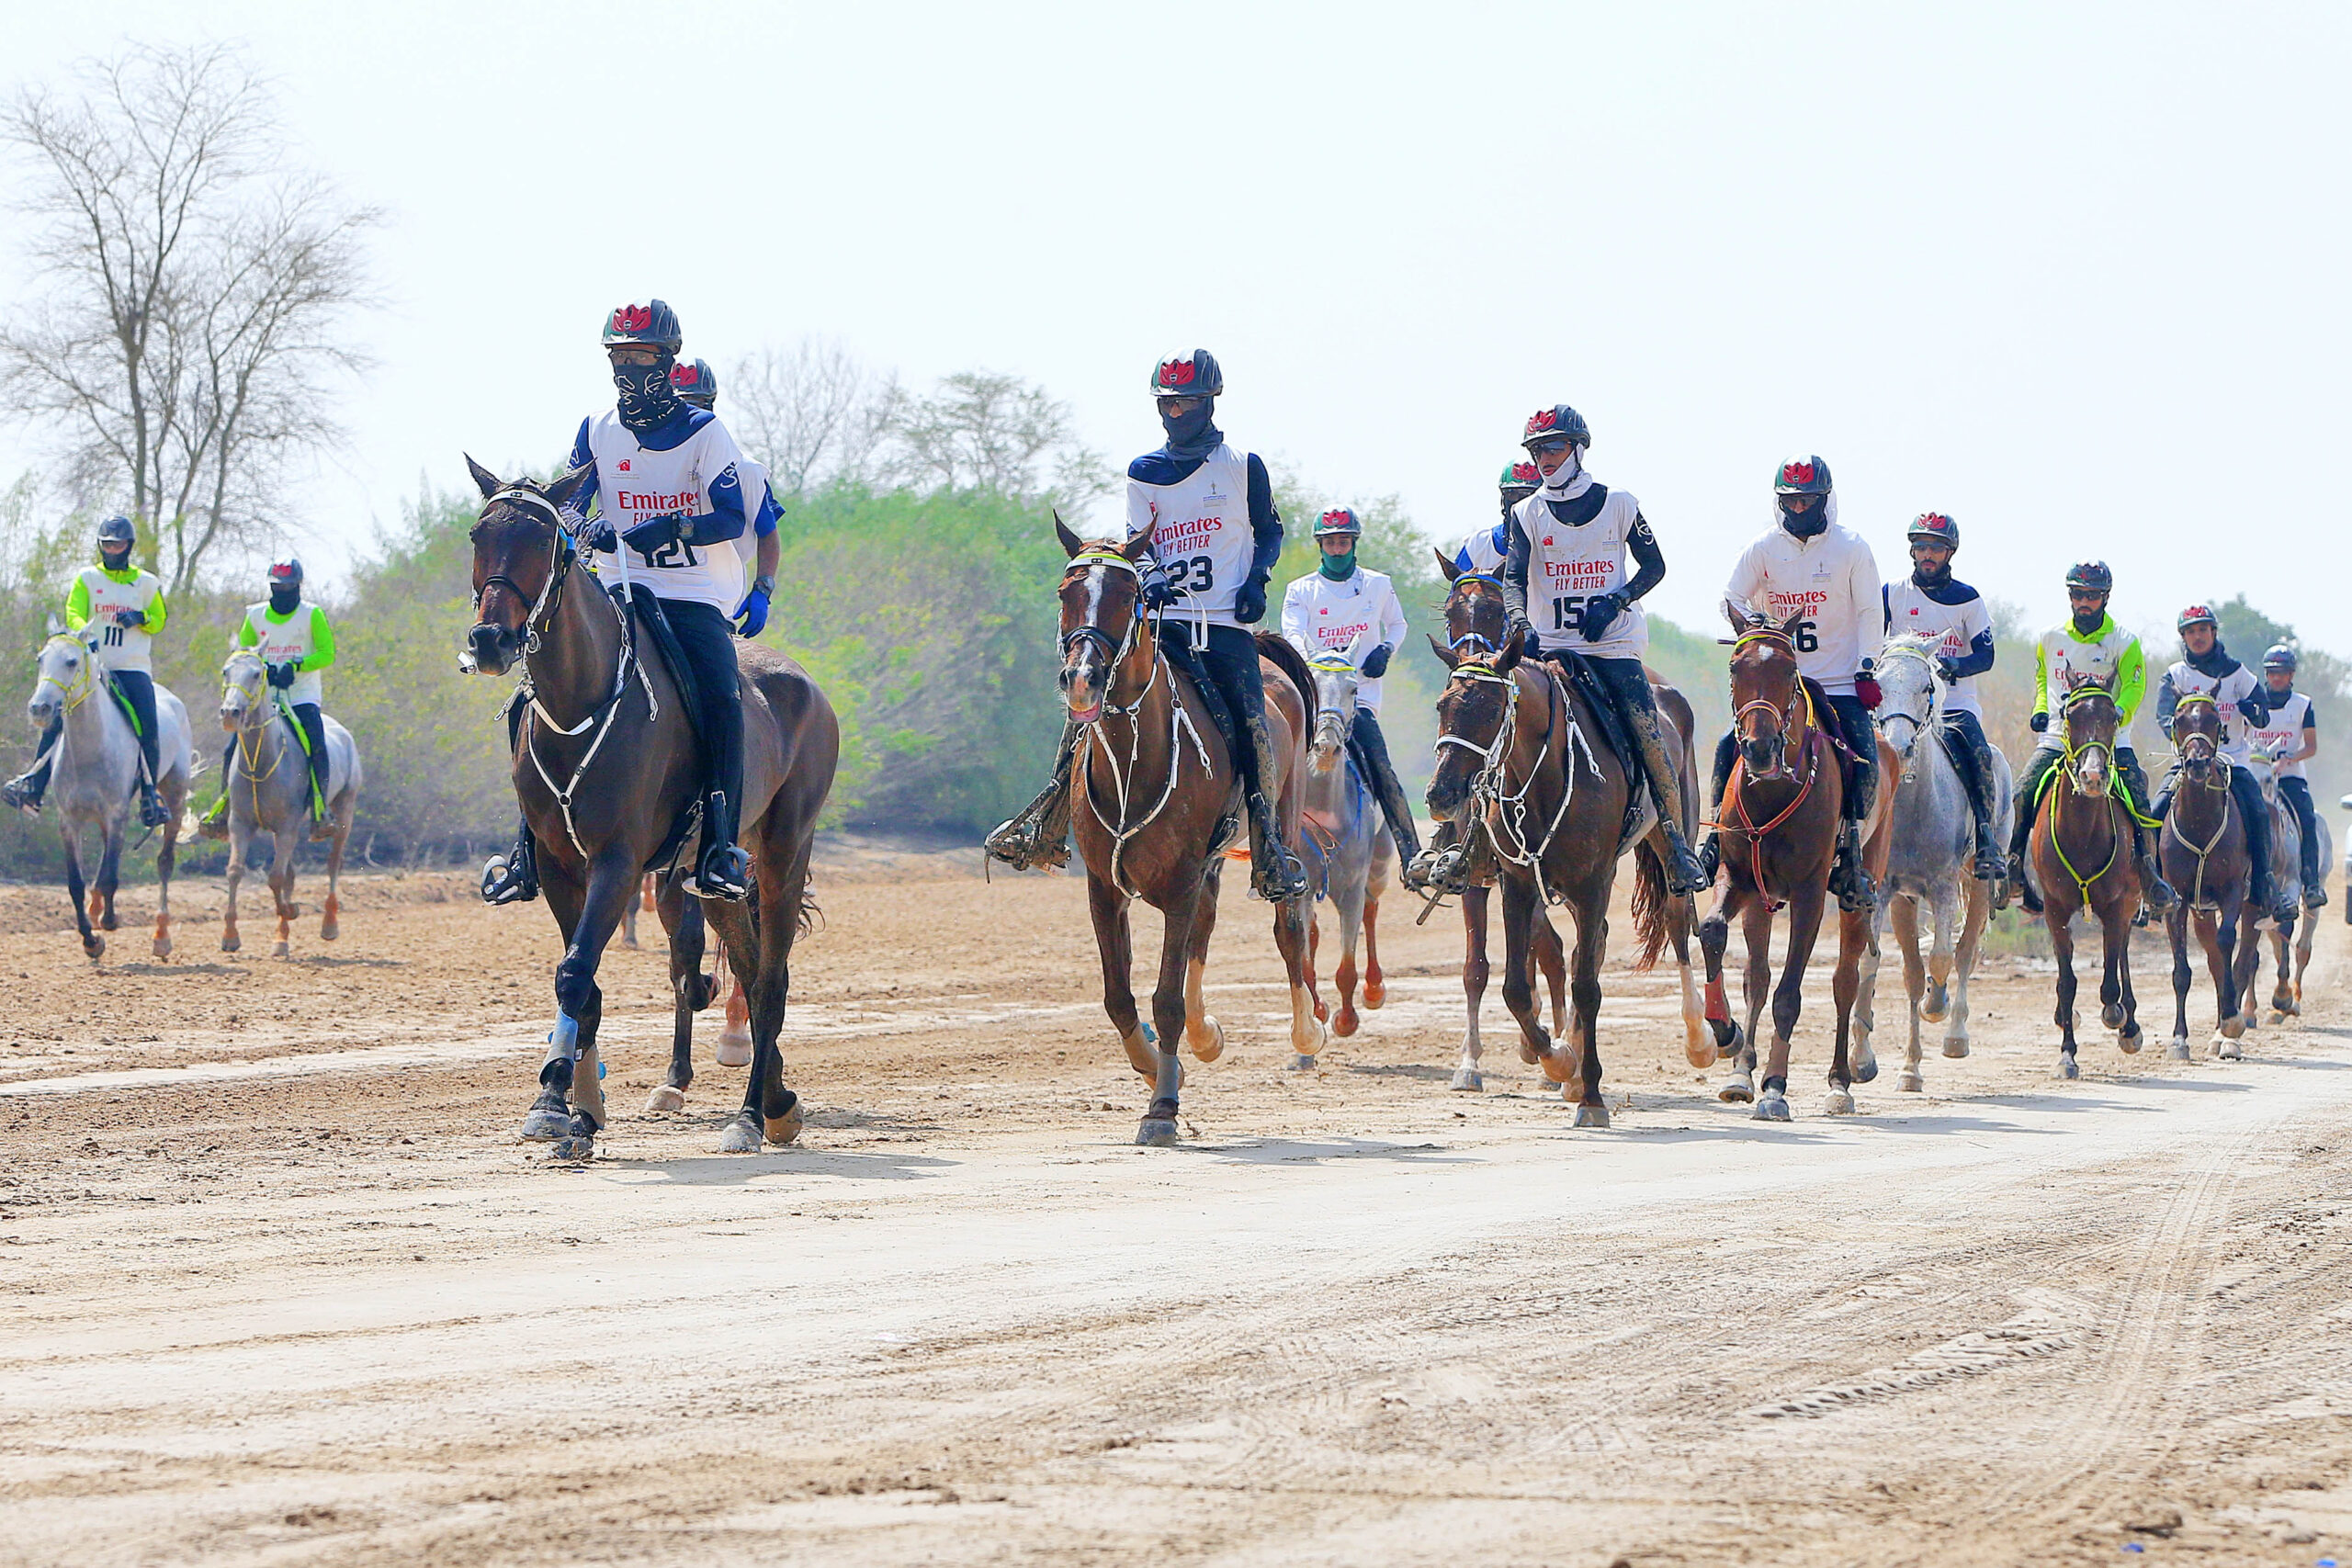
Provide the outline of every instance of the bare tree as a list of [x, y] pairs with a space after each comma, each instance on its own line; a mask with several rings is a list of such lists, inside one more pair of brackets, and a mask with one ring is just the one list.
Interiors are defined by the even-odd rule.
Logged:
[[775, 490], [789, 496], [837, 479], [871, 482], [881, 479], [881, 455], [905, 401], [894, 376], [870, 374], [837, 343], [806, 337], [789, 353], [770, 348], [735, 362], [728, 388], [728, 423], [749, 453], [768, 466]]
[[30, 220], [28, 247], [48, 288], [0, 334], [0, 374], [28, 412], [56, 415], [67, 485], [88, 505], [127, 503], [173, 590], [187, 589], [217, 549], [254, 544], [289, 525], [277, 500], [288, 461], [340, 438], [332, 412], [334, 378], [367, 363], [336, 339], [345, 316], [367, 300], [361, 237], [379, 215], [342, 202], [322, 180], [276, 167], [268, 153], [279, 141], [266, 88], [232, 49], [205, 45], [181, 51], [142, 48], [85, 67], [80, 95], [64, 98], [35, 86], [0, 108], [0, 139], [14, 144], [32, 168], [15, 206]]
[[931, 396], [910, 400], [893, 428], [902, 476], [919, 489], [989, 489], [1031, 501], [1081, 502], [1109, 489], [1103, 458], [1077, 443], [1069, 405], [1018, 377], [973, 370], [946, 376]]

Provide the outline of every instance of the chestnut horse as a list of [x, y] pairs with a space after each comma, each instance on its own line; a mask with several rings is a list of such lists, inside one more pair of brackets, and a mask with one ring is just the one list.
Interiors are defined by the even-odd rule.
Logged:
[[[1734, 632], [1730, 683], [1738, 753], [1717, 809], [1724, 883], [1715, 906], [1700, 928], [1706, 965], [1706, 1014], [1721, 1055], [1735, 1061], [1735, 1071], [1717, 1094], [1727, 1102], [1754, 1101], [1753, 1119], [1787, 1122], [1786, 1084], [1793, 1030], [1801, 1012], [1804, 974], [1828, 903], [1827, 886], [1841, 828], [1845, 777], [1821, 705], [1826, 700], [1798, 671], [1795, 642], [1802, 613], [1777, 626], [1725, 604]], [[1832, 980], [1837, 1022], [1826, 1110], [1831, 1116], [1853, 1113], [1851, 1085], [1876, 1077], [1866, 1010], [1856, 1031], [1862, 957], [1874, 942], [1874, 910], [1839, 912], [1839, 953]], [[1864, 867], [1883, 882], [1891, 852], [1894, 788], [1881, 788], [1862, 831]], [[1747, 1012], [1745, 1031], [1731, 1021], [1721, 974], [1730, 920], [1740, 918], [1747, 956], [1744, 993]], [[1774, 910], [1788, 911], [1787, 950], [1780, 983], [1771, 986], [1770, 943]], [[1758, 1093], [1754, 1040], [1769, 989], [1773, 1032]], [[1874, 733], [1883, 780], [1900, 778], [1901, 761]]]
[[[1202, 979], [1217, 909], [1225, 841], [1240, 821], [1240, 778], [1224, 737], [1190, 673], [1160, 650], [1156, 621], [1143, 610], [1136, 563], [1150, 545], [1148, 534], [1122, 546], [1083, 540], [1056, 519], [1057, 534], [1070, 559], [1059, 584], [1061, 689], [1079, 736], [1071, 776], [1074, 837], [1087, 870], [1090, 908], [1103, 974], [1105, 1010], [1136, 1071], [1154, 1086], [1135, 1141], [1142, 1146], [1172, 1146], [1179, 1140], [1180, 1035], [1202, 1063], [1215, 1062], [1224, 1048], [1222, 1027], [1204, 1008]], [[1304, 745], [1313, 683], [1301, 655], [1279, 637], [1257, 633], [1267, 717], [1282, 776], [1261, 781], [1282, 841], [1298, 843]], [[1328, 1038], [1305, 980], [1312, 889], [1274, 907], [1274, 936], [1289, 982], [1293, 1052], [1313, 1058]], [[1129, 905], [1138, 897], [1162, 912], [1164, 952], [1151, 1005], [1157, 1040], [1144, 1032], [1132, 989]]]
[[[579, 468], [548, 485], [503, 480], [468, 459], [485, 502], [471, 534], [478, 621], [467, 639], [472, 668], [494, 675], [520, 660], [527, 705], [511, 762], [516, 793], [536, 842], [543, 888], [567, 945], [556, 972], [557, 1019], [524, 1136], [552, 1139], [558, 1158], [588, 1158], [605, 1119], [595, 1041], [603, 1006], [595, 970], [643, 874], [691, 848], [680, 839], [704, 773], [680, 688], [664, 660], [639, 657], [632, 618], [588, 570], [560, 513], [590, 470]], [[791, 948], [806, 919], [809, 858], [817, 819], [832, 783], [839, 752], [839, 726], [824, 695], [798, 665], [775, 649], [749, 643], [739, 652], [745, 739], [741, 818], [756, 879], [751, 899], [709, 902], [704, 911], [748, 995], [754, 1047], [742, 1107], [721, 1134], [721, 1152], [740, 1153], [793, 1141], [803, 1124], [797, 1096], [784, 1084], [779, 1040], [787, 998]], [[672, 974], [681, 1015], [709, 1001], [698, 929], [683, 920], [673, 928]]]
[[2037, 803], [2028, 858], [2043, 901], [2042, 914], [2058, 967], [2054, 1020], [2063, 1033], [2057, 1077], [2077, 1079], [2076, 992], [2071, 919], [2080, 910], [2098, 919], [2103, 931], [2102, 1023], [2119, 1033], [2118, 1046], [2127, 1054], [2138, 1052], [2143, 1040], [2129, 969], [2130, 922], [2141, 901], [2141, 888], [2132, 847], [2132, 808], [2113, 765], [2114, 738], [2121, 718], [2110, 683], [2084, 676], [2071, 681], [2060, 698], [2064, 753], [2063, 764], [2049, 771]]
[[2175, 712], [2173, 737], [2180, 772], [2159, 840], [2160, 868], [2182, 897], [2165, 917], [2171, 949], [2177, 1021], [2166, 1053], [2172, 1060], [2190, 1060], [2187, 1003], [2194, 981], [2187, 938], [2192, 919], [2213, 983], [2217, 1002], [2217, 1041], [2227, 1056], [2247, 1027], [2246, 1005], [2261, 959], [2257, 912], [2248, 906], [2252, 865], [2247, 832], [2230, 788], [2230, 762], [2222, 754], [2224, 726], [2211, 693], [2183, 694]]

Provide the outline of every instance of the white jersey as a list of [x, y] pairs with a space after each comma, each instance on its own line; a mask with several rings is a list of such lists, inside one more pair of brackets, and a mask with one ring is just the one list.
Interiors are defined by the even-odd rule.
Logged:
[[1468, 536], [1456, 553], [1455, 562], [1458, 569], [1491, 576], [1499, 575], [1507, 558], [1510, 523], [1506, 520], [1492, 527], [1480, 529]]
[[[132, 582], [124, 585], [99, 567], [90, 566], [78, 572], [76, 581], [89, 607], [83, 627], [98, 631], [97, 663], [101, 670], [152, 672], [153, 626], [159, 616], [160, 580], [153, 572], [140, 570]], [[127, 627], [115, 622], [118, 611], [137, 610], [148, 615], [147, 624]]]
[[2303, 749], [2305, 730], [2314, 727], [2313, 708], [2309, 697], [2301, 692], [2292, 692], [2269, 708], [2268, 722], [2251, 730], [2251, 746], [2281, 760], [2275, 763], [2275, 774], [2281, 778], [2301, 778], [2305, 776], [2303, 761], [2289, 761]]
[[1875, 658], [1883, 640], [1884, 610], [1880, 576], [1869, 546], [1853, 531], [1833, 522], [1819, 535], [1799, 539], [1777, 525], [1749, 547], [1736, 566], [1725, 592], [1736, 606], [1765, 615], [1776, 626], [1802, 613], [1795, 637], [1800, 672], [1818, 682], [1828, 695], [1851, 695], [1861, 659]]
[[1133, 479], [1128, 481], [1128, 539], [1148, 533], [1153, 553], [1170, 582], [1185, 595], [1170, 614], [1182, 619], [1203, 615], [1210, 625], [1239, 626], [1234, 612], [1238, 590], [1248, 577], [1256, 551], [1249, 508], [1246, 455], [1221, 442], [1189, 476], [1170, 485], [1153, 484]]
[[[1359, 667], [1376, 646], [1388, 645], [1394, 653], [1401, 649], [1408, 624], [1388, 575], [1360, 568], [1344, 581], [1334, 581], [1317, 570], [1295, 581], [1286, 590], [1280, 617], [1283, 637], [1311, 660], [1320, 655], [1352, 651]], [[1358, 684], [1357, 705], [1377, 714], [1381, 705], [1381, 680], [1367, 677]]]
[[[712, 487], [724, 479], [741, 495], [747, 536], [761, 497], [745, 478], [742, 456], [722, 423], [716, 417], [704, 422], [677, 446], [663, 452], [644, 447], [611, 409], [590, 420], [586, 438], [596, 465], [597, 494], [603, 514], [619, 534], [650, 518], [676, 512], [696, 516], [713, 512]], [[628, 579], [662, 599], [706, 604], [729, 615], [743, 596], [743, 558], [735, 541], [698, 546], [675, 541], [650, 554], [632, 551], [627, 564]]]
[[[1990, 612], [1981, 595], [1969, 589], [1969, 597], [1962, 603], [1947, 604], [1929, 597], [1910, 577], [1884, 587], [1884, 624], [1887, 636], [1912, 634], [1937, 638], [1930, 656], [1957, 660], [1968, 658], [1977, 638], [1992, 635]], [[1977, 677], [1970, 674], [1951, 682], [1946, 700], [1947, 709], [1970, 712], [1981, 719], [1983, 711], [1977, 691]]]
[[2237, 704], [2255, 695], [2261, 683], [2259, 677], [2241, 663], [2228, 675], [2219, 679], [2201, 673], [2185, 660], [2171, 665], [2164, 678], [2164, 686], [2177, 697], [2196, 694], [2211, 694], [2221, 717], [2223, 733], [2222, 755], [2239, 767], [2246, 764], [2251, 744], [2249, 723]]
[[[267, 600], [248, 605], [239, 645], [254, 649], [266, 664], [293, 663], [299, 666], [318, 650], [322, 609], [301, 604], [283, 622], [275, 617]], [[322, 670], [300, 671], [290, 687], [284, 689], [284, 698], [289, 705], [309, 704], [322, 707]]]
[[1528, 537], [1527, 610], [1544, 649], [1570, 649], [1594, 658], [1641, 659], [1647, 650], [1646, 619], [1638, 601], [1627, 601], [1600, 640], [1588, 641], [1582, 634], [1584, 603], [1594, 595], [1623, 589], [1633, 574], [1629, 565], [1629, 542], [1640, 519], [1639, 502], [1627, 491], [1609, 489], [1592, 519], [1574, 525], [1560, 522], [1540, 491], [1513, 508], [1512, 527]]

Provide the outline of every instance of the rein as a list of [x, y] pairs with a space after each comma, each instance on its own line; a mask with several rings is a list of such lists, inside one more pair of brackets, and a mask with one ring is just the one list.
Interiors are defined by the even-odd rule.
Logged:
[[[1465, 814], [1465, 845], [1470, 832], [1484, 830], [1494, 852], [1505, 861], [1529, 870], [1547, 905], [1559, 902], [1544, 875], [1542, 862], [1563, 824], [1574, 796], [1577, 750], [1581, 749], [1595, 778], [1604, 777], [1562, 691], [1556, 672], [1545, 665], [1546, 722], [1543, 741], [1528, 773], [1516, 789], [1508, 788], [1508, 768], [1516, 733], [1519, 688], [1514, 678], [1482, 661], [1466, 660], [1455, 667], [1449, 680], [1499, 686], [1508, 694], [1495, 739], [1484, 746], [1459, 735], [1440, 734], [1435, 744], [1440, 750], [1451, 745], [1481, 756], [1481, 766], [1472, 780]], [[1527, 832], [1527, 799], [1550, 754], [1552, 737], [1559, 728], [1556, 713], [1567, 709], [1562, 764], [1562, 799], [1539, 840], [1530, 844]]]
[[[2201, 846], [2191, 841], [2180, 826], [2178, 809], [2167, 814], [2165, 829], [2195, 858], [2196, 865], [2188, 902], [2191, 908], [2207, 907], [2202, 893], [2209, 856], [2216, 851], [2230, 823], [2231, 807], [2227, 773], [2217, 770], [2193, 786], [2222, 795], [2220, 818], [2211, 836]], [[2177, 750], [2184, 763], [2193, 761], [2211, 762], [2219, 759], [2218, 745], [2213, 738], [2199, 732], [2182, 739]], [[2176, 725], [2180, 710], [2197, 703], [2213, 710], [2219, 723], [2220, 710], [2216, 698], [2211, 694], [2195, 693], [2181, 696], [2175, 709]], [[2201, 749], [2192, 753], [2188, 747], [2194, 742], [2202, 742]]]
[[[2115, 798], [2116, 776], [2113, 768], [2111, 742], [2088, 741], [2078, 744], [2072, 739], [2070, 723], [2062, 732], [2063, 765], [2044, 776], [2041, 791], [2052, 795], [2049, 842], [2061, 866], [2077, 886], [2079, 901], [2086, 908], [2091, 904], [2090, 888], [2117, 865], [2125, 834], [2115, 826], [2112, 810], [2109, 812], [2110, 844], [2107, 862], [2086, 877], [2077, 870], [2066, 855], [2062, 838], [2064, 798], [2075, 792], [2071, 789], [2054, 789], [2061, 771], [2071, 780], [2078, 774], [2078, 760], [2098, 751], [2107, 757], [2109, 785], [2105, 798], [2111, 803]], [[2076, 703], [2093, 695], [2112, 696], [2104, 686], [2086, 685], [2065, 694], [2061, 703], [2062, 721]], [[2127, 812], [2132, 811], [2128, 800], [2124, 803]]]

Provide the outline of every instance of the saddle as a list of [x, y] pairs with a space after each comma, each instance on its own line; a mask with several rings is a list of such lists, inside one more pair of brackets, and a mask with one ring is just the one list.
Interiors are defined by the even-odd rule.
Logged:
[[[1556, 668], [1570, 689], [1584, 698], [1587, 707], [1598, 717], [1603, 747], [1614, 756], [1628, 781], [1627, 803], [1619, 838], [1621, 851], [1635, 838], [1645, 801], [1652, 798], [1648, 776], [1624, 716], [1620, 712], [1615, 695], [1581, 652], [1571, 649], [1547, 649], [1544, 657]], [[1664, 816], [1663, 802], [1652, 802], [1658, 815]]]
[[707, 742], [702, 732], [698, 682], [658, 598], [648, 590], [631, 584], [625, 603], [634, 623], [641, 627], [669, 671], [678, 690], [689, 728], [694, 732], [698, 749]]

